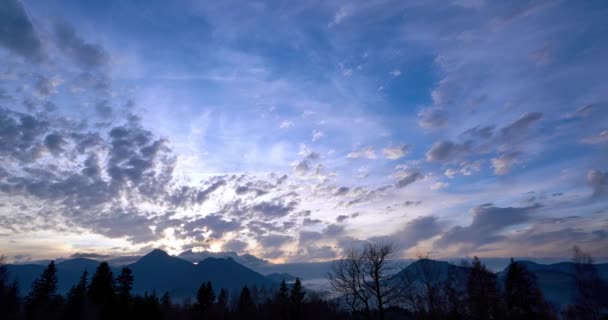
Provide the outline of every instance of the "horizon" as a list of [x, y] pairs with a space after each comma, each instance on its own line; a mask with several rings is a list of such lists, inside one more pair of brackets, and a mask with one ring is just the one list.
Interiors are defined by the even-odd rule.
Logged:
[[276, 1], [207, 3], [196, 1], [159, 2], [6, 0], [0, 8], [0, 237], [0, 253], [13, 263], [79, 255], [114, 257], [143, 255], [158, 247], [173, 256], [188, 250], [247, 254], [277, 264], [338, 260], [346, 250], [372, 242], [394, 243], [396, 258], [411, 259], [427, 254], [437, 260], [469, 258], [500, 259], [512, 257], [570, 260], [575, 244], [601, 262], [608, 262], [608, 83], [606, 7], [602, 2], [491, 2], [482, 0], [341, 2], [337, 1], [306, 1], [287, 5]]

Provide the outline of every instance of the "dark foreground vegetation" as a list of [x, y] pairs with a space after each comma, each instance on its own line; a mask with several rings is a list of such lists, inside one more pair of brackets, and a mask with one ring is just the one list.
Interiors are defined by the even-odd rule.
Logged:
[[20, 297], [16, 281], [10, 284], [6, 268], [0, 263], [0, 319], [208, 319], [396, 319], [608, 319], [608, 288], [599, 276], [589, 256], [575, 247], [574, 252], [577, 297], [575, 302], [561, 309], [545, 301], [533, 274], [521, 264], [512, 260], [504, 275], [493, 274], [476, 258], [458, 267], [448, 267], [428, 259], [421, 259], [414, 263], [415, 267], [396, 272], [391, 262], [393, 247], [389, 244], [369, 244], [360, 250], [352, 250], [342, 259], [335, 263], [328, 277], [334, 292], [333, 298], [323, 300], [313, 292], [306, 292], [299, 279], [289, 286], [283, 281], [277, 289], [244, 287], [238, 292], [214, 289], [211, 282], [202, 283], [193, 301], [173, 301], [168, 293], [149, 292], [142, 295], [132, 295], [134, 278], [130, 269], [125, 266], [116, 277], [107, 263], [102, 262], [91, 276], [85, 271], [79, 280], [64, 297], [57, 293], [57, 272], [54, 262], [50, 263], [33, 284], [28, 296]]

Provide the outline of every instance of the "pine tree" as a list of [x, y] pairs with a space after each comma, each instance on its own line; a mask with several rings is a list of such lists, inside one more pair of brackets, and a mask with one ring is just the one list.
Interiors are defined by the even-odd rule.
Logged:
[[88, 294], [91, 299], [94, 303], [101, 304], [107, 303], [113, 300], [115, 291], [114, 287], [114, 283], [113, 274], [107, 262], [102, 262], [98, 267], [95, 273], [92, 278], [89, 288]]
[[60, 298], [57, 294], [57, 271], [53, 260], [51, 261], [40, 277], [35, 280], [30, 293], [26, 299], [26, 317], [29, 319], [53, 319], [56, 315], [58, 311], [60, 302]]
[[120, 275], [116, 279], [116, 292], [118, 296], [121, 301], [128, 301], [131, 297], [131, 291], [133, 287], [134, 279], [131, 269], [127, 267], [123, 267]]
[[222, 288], [219, 293], [216, 305], [216, 308], [220, 316], [224, 317], [223, 316], [228, 310], [228, 300], [229, 298], [227, 289], [223, 288]]
[[215, 294], [212, 285], [213, 284], [209, 281], [206, 283], [201, 284], [197, 293], [197, 306], [201, 314], [205, 314], [211, 307], [215, 301]]
[[244, 286], [241, 291], [239, 298], [237, 309], [238, 314], [240, 319], [255, 319], [256, 311], [256, 306], [253, 301], [251, 296], [250, 291], [247, 286]]
[[523, 265], [511, 259], [511, 263], [509, 264], [505, 281], [505, 291], [504, 293], [508, 319], [518, 320], [519, 319], [551, 319], [555, 317], [552, 313], [551, 309], [548, 304], [544, 301], [542, 294], [536, 283], [534, 275], [527, 270]]
[[287, 319], [289, 315], [290, 309], [290, 303], [289, 290], [285, 281], [286, 280], [282, 280], [280, 284], [280, 286], [276, 296], [277, 303], [280, 311], [280, 315], [281, 319]]
[[290, 291], [290, 299], [292, 314], [292, 319], [301, 319], [303, 312], [303, 305], [305, 294], [302, 287], [300, 279], [296, 277], [296, 280]]
[[86, 317], [87, 305], [87, 290], [88, 272], [85, 270], [81, 276], [77, 284], [71, 288], [67, 296], [66, 311], [66, 319], [83, 319]]
[[470, 319], [477, 319], [481, 320], [488, 319], [496, 319], [501, 317], [500, 308], [500, 293], [498, 287], [496, 275], [488, 271], [478, 258], [474, 257], [472, 266], [470, 270], [467, 282], [467, 292], [468, 312]]

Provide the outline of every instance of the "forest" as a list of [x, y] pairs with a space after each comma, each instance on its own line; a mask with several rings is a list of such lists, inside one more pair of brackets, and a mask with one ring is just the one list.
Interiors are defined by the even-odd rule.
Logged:
[[303, 287], [300, 278], [289, 284], [283, 280], [276, 288], [243, 287], [239, 292], [230, 292], [223, 288], [214, 288], [211, 281], [202, 283], [192, 300], [173, 300], [168, 292], [147, 292], [142, 295], [133, 294], [134, 275], [128, 267], [123, 267], [116, 276], [108, 264], [102, 261], [92, 275], [85, 271], [64, 297], [57, 293], [57, 268], [52, 260], [35, 281], [26, 297], [20, 297], [17, 281], [11, 281], [5, 264], [0, 264], [0, 319], [113, 319], [286, 319], [290, 320], [321, 319], [528, 319], [608, 319], [608, 287], [598, 274], [591, 257], [575, 246], [573, 260], [576, 271], [576, 300], [567, 306], [560, 308], [545, 300], [533, 274], [522, 264], [512, 259], [502, 280], [487, 268], [477, 257], [446, 269], [435, 261], [422, 257], [412, 264], [415, 268], [397, 272], [391, 263], [394, 251], [391, 243], [368, 243], [363, 248], [351, 250], [334, 263], [328, 277], [333, 294], [324, 297]]

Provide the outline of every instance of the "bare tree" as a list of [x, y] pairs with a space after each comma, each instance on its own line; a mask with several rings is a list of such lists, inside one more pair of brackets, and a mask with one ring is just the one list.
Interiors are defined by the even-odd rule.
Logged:
[[405, 307], [417, 314], [419, 318], [428, 319], [439, 319], [444, 312], [448, 307], [447, 298], [445, 292], [449, 269], [444, 269], [445, 266], [435, 261], [429, 259], [427, 255], [419, 255], [418, 260], [405, 270], [408, 272], [401, 272], [398, 277], [400, 284], [400, 292], [401, 300]]
[[394, 303], [399, 296], [399, 286], [392, 278], [394, 274], [393, 266], [390, 262], [394, 254], [394, 248], [391, 243], [381, 242], [369, 242], [360, 250], [350, 249], [343, 258], [334, 264], [328, 276], [332, 287], [339, 296], [351, 309], [355, 313], [363, 313], [370, 319], [372, 314], [372, 309], [376, 311], [379, 319], [384, 319], [384, 309]]
[[593, 263], [593, 259], [589, 254], [578, 247], [579, 246], [573, 246], [573, 256], [572, 260], [575, 265], [575, 274], [577, 294], [575, 304], [568, 307], [566, 318], [599, 319], [603, 316], [608, 306], [608, 287], [605, 282], [601, 279]]

